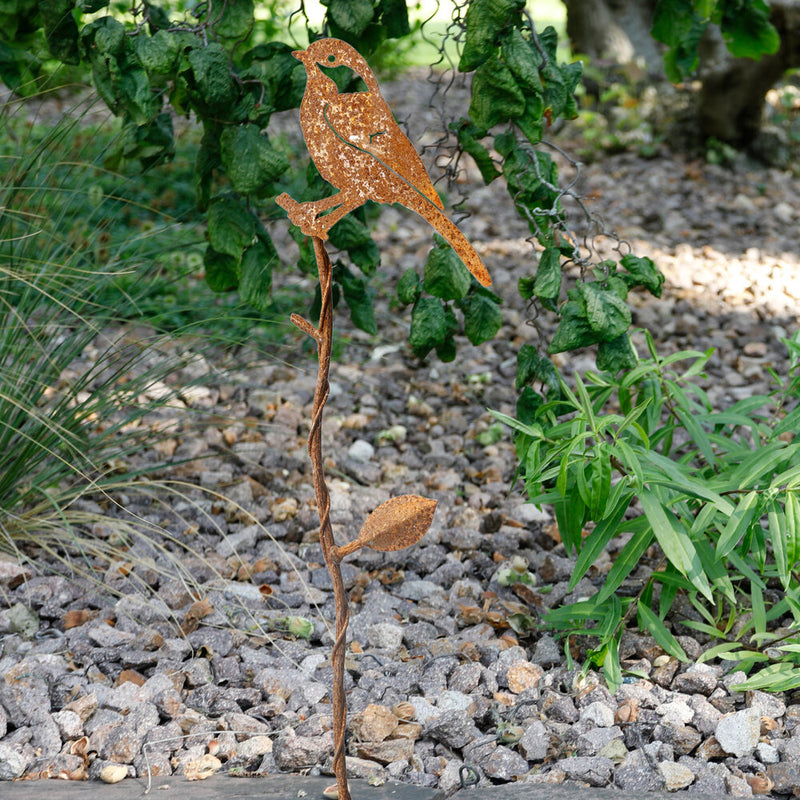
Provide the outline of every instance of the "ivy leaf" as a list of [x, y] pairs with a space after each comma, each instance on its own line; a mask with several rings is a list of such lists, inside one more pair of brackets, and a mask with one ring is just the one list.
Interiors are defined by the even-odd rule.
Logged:
[[597, 332], [591, 327], [587, 318], [586, 304], [571, 299], [563, 306], [561, 319], [548, 349], [548, 353], [556, 353], [570, 351], [596, 343], [601, 339]]
[[109, 6], [109, 0], [77, 0], [76, 4], [76, 8], [83, 13], [88, 14], [93, 14], [100, 10]]
[[179, 55], [180, 49], [178, 37], [164, 30], [159, 30], [150, 37], [141, 32], [133, 38], [136, 58], [149, 74], [168, 74], [175, 66]]
[[486, 133], [478, 128], [465, 118], [461, 118], [458, 122], [450, 125], [451, 130], [455, 131], [462, 149], [472, 157], [476, 164], [484, 181], [487, 185], [501, 175], [490, 153], [478, 140]]
[[238, 100], [238, 93], [230, 72], [229, 57], [220, 44], [213, 42], [205, 47], [191, 50], [187, 57], [188, 68], [181, 73], [186, 83], [192, 101], [202, 115], [213, 117], [217, 116], [226, 119]]
[[601, 341], [598, 347], [596, 361], [597, 369], [615, 374], [623, 370], [627, 371], [633, 369], [639, 361], [628, 334], [624, 333], [609, 341]]
[[251, 31], [254, 23], [254, 0], [225, 0], [225, 2], [219, 5], [208, 6], [212, 11], [214, 18], [210, 20], [213, 32], [219, 37], [227, 39], [242, 39]]
[[207, 284], [214, 292], [225, 292], [237, 288], [239, 281], [239, 260], [229, 255], [219, 252], [208, 246], [204, 254], [205, 278]]
[[451, 322], [441, 301], [436, 298], [426, 297], [420, 297], [412, 311], [411, 326], [409, 337], [409, 342], [415, 355], [422, 360], [431, 350], [443, 344], [452, 334]]
[[654, 10], [651, 31], [652, 36], [658, 41], [662, 42], [672, 48], [677, 47], [687, 36], [691, 30], [696, 13], [694, 0], [658, 0]]
[[219, 126], [211, 122], [203, 120], [203, 133], [195, 162], [194, 176], [196, 203], [200, 211], [207, 210], [209, 203], [213, 170], [220, 166], [221, 162], [220, 153]]
[[238, 198], [228, 196], [222, 196], [214, 199], [211, 203], [208, 215], [208, 237], [212, 248], [219, 253], [231, 256], [238, 263], [245, 249], [253, 243], [256, 230], [256, 219]]
[[480, 292], [475, 292], [460, 302], [459, 307], [464, 315], [464, 331], [470, 342], [474, 345], [478, 345], [493, 338], [502, 327], [502, 313], [498, 304], [499, 300]]
[[532, 44], [524, 38], [519, 28], [513, 28], [509, 34], [505, 36], [501, 45], [501, 52], [503, 59], [510, 70], [526, 93], [540, 93], [544, 90], [539, 73], [539, 69], [542, 63], [542, 57]]
[[387, 38], [399, 38], [409, 35], [411, 32], [408, 15], [408, 6], [406, 0], [380, 0], [379, 7], [382, 24], [385, 29]]
[[487, 130], [500, 123], [522, 116], [525, 110], [525, 96], [508, 67], [496, 56], [484, 62], [476, 71], [473, 80], [471, 99], [469, 114], [477, 127]]
[[377, 328], [372, 301], [367, 289], [365, 281], [355, 275], [343, 265], [339, 264], [336, 269], [335, 278], [342, 288], [344, 298], [350, 312], [351, 320], [356, 327], [372, 335], [377, 334]]
[[465, 297], [471, 285], [471, 276], [461, 260], [441, 236], [435, 234], [436, 246], [429, 253], [424, 270], [424, 287], [427, 292], [444, 300], [458, 300]]
[[284, 154], [272, 147], [267, 137], [261, 134], [257, 126], [252, 124], [230, 125], [225, 127], [220, 138], [220, 152], [221, 162], [236, 191], [242, 194], [256, 194], [264, 190], [269, 184], [285, 173], [289, 166], [288, 160]]
[[730, 54], [738, 58], [743, 57], [758, 59], [763, 55], [776, 53], [780, 46], [780, 36], [775, 28], [770, 22], [770, 13], [768, 4], [762, 0], [751, 0], [747, 3], [724, 3], [720, 28]]
[[300, 106], [305, 89], [306, 74], [302, 64], [291, 55], [293, 49], [283, 42], [270, 42], [257, 45], [243, 56], [242, 63], [244, 67], [242, 78], [254, 78], [260, 82], [266, 91], [266, 96], [259, 101], [270, 111], [281, 111]]
[[353, 215], [349, 214], [336, 223], [329, 231], [329, 239], [332, 245], [341, 250], [348, 250], [365, 244], [371, 240], [369, 231], [365, 225]]
[[590, 327], [598, 336], [602, 340], [611, 340], [627, 331], [631, 323], [631, 310], [615, 291], [603, 288], [600, 284], [593, 282], [588, 282], [580, 285], [580, 292], [586, 304], [586, 318]]
[[473, 71], [486, 61], [495, 49], [497, 39], [505, 27], [519, 20], [521, 12], [525, 5], [525, 0], [473, 0], [468, 6], [465, 18], [466, 31], [464, 48], [457, 68], [463, 72]]
[[73, 16], [74, 0], [41, 0], [39, 7], [45, 38], [49, 52], [56, 59], [67, 64], [76, 65], [80, 63], [79, 50], [79, 33], [76, 21]]
[[264, 232], [259, 237], [257, 241], [245, 250], [241, 261], [239, 287], [239, 293], [243, 300], [259, 310], [264, 311], [269, 307], [272, 281], [272, 267], [278, 260], [277, 252], [269, 236]]
[[374, 16], [374, 9], [372, 0], [322, 0], [322, 4], [328, 8], [328, 15], [333, 22], [346, 33], [353, 37], [357, 37], [361, 35], [372, 21]]
[[535, 381], [543, 383], [551, 393], [558, 393], [560, 389], [558, 374], [552, 361], [545, 356], [541, 356], [533, 345], [525, 344], [520, 347], [517, 356], [516, 388], [519, 390]]
[[548, 247], [541, 253], [533, 287], [533, 294], [540, 298], [553, 300], [557, 298], [560, 290], [562, 278], [561, 261], [561, 254], [559, 249], [554, 247]]
[[421, 283], [418, 274], [412, 267], [406, 270], [398, 283], [397, 290], [398, 301], [405, 306], [416, 302], [421, 293]]
[[634, 286], [641, 285], [656, 297], [661, 297], [662, 289], [665, 277], [656, 267], [652, 259], [645, 257], [639, 257], [632, 254], [627, 254], [619, 262], [629, 274], [617, 273], [630, 289]]

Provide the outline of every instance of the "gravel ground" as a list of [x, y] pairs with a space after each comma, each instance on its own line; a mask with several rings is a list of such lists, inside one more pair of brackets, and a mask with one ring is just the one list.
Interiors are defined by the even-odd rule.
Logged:
[[[511, 781], [716, 794], [787, 796], [800, 788], [800, 696], [733, 691], [740, 677], [719, 663], [679, 665], [648, 636], [625, 634], [622, 663], [649, 678], [631, 678], [612, 696], [598, 674], [567, 669], [561, 646], [546, 633], [519, 640], [504, 621], [513, 611], [536, 612], [580, 596], [602, 582], [615, 551], [605, 553], [571, 596], [566, 592], [573, 565], [553, 536], [552, 520], [512, 488], [515, 460], [509, 441], [491, 441], [488, 408], [513, 413], [514, 352], [539, 337], [514, 289], [530, 258], [530, 246], [499, 185], [474, 187], [466, 176], [471, 216], [462, 226], [481, 253], [505, 302], [505, 326], [495, 341], [476, 349], [464, 343], [455, 364], [416, 364], [404, 346], [409, 316], [378, 299], [379, 340], [357, 334], [335, 359], [324, 433], [334, 529], [341, 542], [352, 538], [371, 509], [395, 494], [419, 493], [439, 500], [433, 527], [418, 546], [398, 553], [359, 552], [342, 567], [352, 609], [348, 661], [350, 774], [378, 782], [393, 779], [454, 792], [472, 780], [484, 785]], [[175, 434], [141, 459], [181, 462], [169, 475], [226, 496], [224, 500], [190, 489], [167, 507], [137, 505], [137, 497], [123, 498], [130, 509], [165, 527], [192, 552], [179, 557], [192, 586], [154, 548], [134, 543], [125, 563], [102, 563], [103, 587], [0, 563], [0, 779], [64, 777], [74, 779], [153, 775], [304, 771], [329, 774], [332, 743], [329, 700], [332, 591], [318, 542], [316, 510], [305, 445], [316, 371], [298, 343], [291, 363], [263, 360], [245, 371], [225, 369], [223, 379], [185, 393], [175, 413]], [[796, 253], [799, 181], [788, 173], [742, 163], [728, 170], [665, 152], [647, 162], [627, 154], [604, 158], [583, 169], [579, 189], [639, 255], [651, 255], [667, 276], [664, 300], [635, 299], [635, 323], [652, 329], [664, 350], [717, 348], [709, 370], [711, 395], [719, 405], [767, 389], [768, 368], [783, 369], [787, 358], [779, 339], [796, 330], [800, 267]], [[382, 281], [392, 287], [407, 266], [421, 266], [431, 234], [410, 212], [388, 208], [381, 221]], [[538, 582], [517, 594], [496, 579], [514, 556], [525, 558]], [[429, 93], [421, 81], [408, 80], [386, 90], [400, 116]], [[696, 659], [704, 646], [675, 621], [680, 643]], [[430, 108], [407, 113], [419, 131], [436, 121]], [[565, 371], [588, 367], [588, 355], [564, 356]]]

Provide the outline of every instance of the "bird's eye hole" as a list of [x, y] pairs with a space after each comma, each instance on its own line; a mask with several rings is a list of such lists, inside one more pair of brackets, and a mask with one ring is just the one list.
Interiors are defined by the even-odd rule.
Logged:
[[336, 56], [333, 54], [332, 54], [328, 56], [327, 61], [330, 63], [334, 63], [336, 60]]

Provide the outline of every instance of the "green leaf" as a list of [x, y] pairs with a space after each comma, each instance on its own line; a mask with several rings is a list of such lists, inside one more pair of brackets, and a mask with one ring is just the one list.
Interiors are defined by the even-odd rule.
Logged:
[[463, 72], [473, 71], [484, 63], [495, 50], [497, 45], [497, 40], [504, 28], [520, 19], [520, 13], [525, 5], [525, 0], [472, 0], [468, 6], [464, 21], [466, 28], [464, 48], [460, 58], [458, 69]]
[[628, 273], [618, 273], [620, 278], [624, 279], [629, 289], [640, 284], [656, 297], [661, 297], [665, 276], [656, 267], [653, 261], [647, 257], [639, 257], [632, 254], [627, 254], [620, 260], [620, 264]]
[[548, 247], [540, 255], [534, 283], [533, 292], [537, 297], [554, 300], [558, 297], [562, 281], [561, 254], [559, 249], [555, 247]]
[[633, 497], [630, 492], [621, 497], [613, 509], [595, 527], [589, 534], [581, 545], [579, 555], [569, 583], [569, 592], [574, 589], [614, 536], [619, 534], [619, 525]]
[[142, 32], [133, 38], [133, 42], [136, 58], [148, 74], [168, 74], [175, 68], [180, 52], [180, 44], [177, 36], [164, 30], [159, 30], [153, 36], [148, 36]]
[[239, 281], [239, 260], [227, 254], [217, 252], [209, 245], [204, 253], [205, 281], [214, 292], [225, 292], [237, 288]]
[[751, 491], [741, 497], [734, 511], [720, 534], [716, 547], [716, 552], [719, 559], [725, 558], [734, 548], [747, 531], [760, 505], [759, 501], [760, 497], [758, 492]]
[[354, 274], [344, 266], [340, 265], [336, 267], [335, 278], [341, 284], [345, 301], [350, 311], [351, 320], [356, 327], [372, 335], [377, 334], [377, 328], [372, 301], [367, 289], [367, 285], [365, 281]]
[[768, 4], [762, 0], [750, 0], [746, 3], [738, 2], [727, 2], [722, 5], [723, 13], [720, 22], [720, 28], [728, 49], [733, 57], [759, 59], [762, 55], [776, 53], [781, 45], [779, 33], [770, 22], [770, 12]]
[[213, 42], [204, 47], [191, 50], [186, 57], [188, 68], [183, 70], [182, 74], [193, 103], [202, 115], [227, 119], [239, 97], [231, 72], [229, 57], [220, 44]]
[[690, 33], [696, 13], [693, 0], [658, 0], [654, 9], [651, 33], [656, 40], [664, 43], [671, 47], [677, 47]]
[[322, 0], [322, 4], [328, 8], [328, 15], [333, 22], [346, 33], [353, 37], [358, 37], [364, 32], [373, 19], [375, 9], [371, 0]]
[[689, 661], [688, 657], [683, 649], [672, 633], [667, 629], [662, 619], [651, 610], [640, 598], [636, 607], [641, 621], [640, 629], [646, 631], [653, 636], [657, 643], [666, 653], [683, 662]]
[[556, 396], [560, 391], [560, 383], [558, 373], [551, 360], [539, 354], [535, 346], [530, 344], [523, 344], [517, 354], [516, 390], [519, 390], [535, 381], [540, 381]]
[[627, 331], [631, 323], [631, 311], [624, 301], [614, 292], [594, 282], [589, 282], [580, 284], [580, 291], [586, 303], [586, 318], [591, 329], [603, 340], [611, 340], [616, 338]]
[[48, 49], [53, 58], [67, 64], [77, 65], [80, 61], [79, 50], [79, 33], [77, 25], [73, 16], [74, 0], [40, 0], [39, 5], [40, 15]]
[[196, 203], [200, 211], [208, 210], [213, 172], [221, 163], [220, 153], [219, 126], [204, 120], [203, 125], [203, 132], [195, 163], [194, 175]]
[[227, 254], [239, 262], [245, 249], [253, 244], [256, 231], [256, 219], [240, 200], [234, 197], [224, 196], [213, 199], [211, 203], [208, 215], [208, 237], [212, 248], [219, 253]]
[[562, 317], [548, 349], [549, 354], [570, 351], [596, 343], [600, 338], [599, 334], [591, 327], [587, 318], [586, 304], [573, 301], [569, 301], [562, 307]]
[[461, 148], [473, 158], [480, 172], [482, 178], [487, 185], [502, 174], [497, 168], [494, 160], [488, 150], [477, 140], [486, 134], [464, 118], [460, 118], [459, 122], [450, 124], [450, 128], [456, 132]]
[[398, 38], [409, 35], [411, 31], [408, 15], [408, 6], [406, 0], [380, 0], [379, 7], [381, 18], [381, 22], [385, 29], [387, 38]]
[[469, 114], [476, 126], [487, 131], [498, 124], [523, 115], [525, 110], [525, 96], [508, 67], [496, 56], [483, 63], [477, 70], [473, 78], [471, 99]]
[[623, 682], [618, 649], [618, 641], [612, 638], [605, 647], [605, 652], [602, 663], [603, 671], [609, 692], [613, 694], [619, 689]]
[[209, 5], [210, 15], [209, 21], [214, 34], [222, 39], [244, 39], [254, 26], [254, 0], [225, 0], [225, 3]]
[[542, 68], [541, 75], [544, 91], [543, 97], [545, 106], [550, 110], [550, 116], [554, 119], [561, 117], [568, 119], [574, 118], [577, 114], [577, 107], [573, 93], [581, 75], [582, 69], [580, 63], [558, 65], [553, 58]]
[[790, 691], [800, 687], [800, 669], [795, 664], [788, 662], [781, 662], [776, 664], [771, 664], [741, 683], [735, 684], [734, 688], [738, 691], [763, 690], [774, 692]]
[[221, 162], [236, 191], [242, 194], [257, 194], [266, 189], [268, 185], [284, 174], [290, 165], [284, 154], [274, 149], [266, 136], [261, 134], [257, 126], [252, 124], [225, 126], [220, 137], [220, 152]]
[[464, 315], [464, 330], [467, 337], [473, 345], [478, 345], [493, 338], [502, 327], [502, 312], [497, 302], [481, 293], [473, 293], [458, 304]]
[[471, 285], [471, 275], [455, 252], [445, 241], [442, 237], [437, 234], [435, 236], [436, 245], [429, 253], [424, 270], [424, 287], [427, 292], [444, 300], [458, 300], [465, 297]]
[[615, 559], [612, 567], [606, 577], [602, 587], [595, 597], [597, 602], [601, 602], [613, 595], [622, 583], [638, 565], [644, 552], [652, 543], [653, 535], [649, 527], [636, 530]]
[[271, 298], [272, 268], [278, 260], [277, 252], [271, 240], [266, 233], [262, 232], [257, 241], [245, 250], [242, 257], [240, 270], [239, 293], [243, 300], [259, 310], [264, 311], [269, 307]]
[[408, 305], [416, 302], [421, 293], [421, 283], [418, 274], [413, 268], [409, 268], [404, 273], [398, 283], [397, 294], [399, 302], [404, 305]]
[[264, 88], [266, 95], [259, 101], [270, 111], [281, 111], [300, 106], [305, 89], [306, 75], [302, 64], [291, 55], [293, 48], [282, 42], [274, 41], [257, 45], [242, 56], [242, 63], [244, 67], [242, 78], [253, 78], [262, 84], [258, 86], [259, 93]]
[[409, 336], [409, 342], [415, 355], [419, 358], [424, 358], [432, 349], [444, 344], [451, 334], [451, 329], [445, 309], [441, 301], [435, 298], [420, 297], [412, 311], [411, 328]]
[[76, 7], [77, 9], [86, 14], [93, 14], [100, 10], [109, 6], [109, 0], [77, 0]]
[[369, 230], [363, 223], [352, 214], [348, 214], [336, 223], [329, 231], [329, 239], [332, 245], [338, 249], [347, 250], [361, 246], [371, 241]]
[[541, 55], [532, 43], [524, 38], [520, 29], [515, 27], [503, 39], [501, 46], [501, 52], [503, 59], [522, 88], [528, 93], [538, 94], [542, 92], [543, 88], [539, 72], [542, 61]]
[[712, 600], [712, 591], [701, 565], [700, 560], [693, 544], [686, 531], [680, 526], [671, 513], [664, 508], [656, 494], [647, 489], [643, 489], [639, 497], [647, 519], [658, 542], [666, 557], [681, 573], [692, 581], [698, 589], [707, 599]]
[[635, 367], [638, 362], [637, 355], [628, 333], [624, 333], [609, 341], [603, 341], [599, 343], [596, 360], [597, 368], [602, 371], [611, 373], [615, 375], [621, 371], [627, 371]]

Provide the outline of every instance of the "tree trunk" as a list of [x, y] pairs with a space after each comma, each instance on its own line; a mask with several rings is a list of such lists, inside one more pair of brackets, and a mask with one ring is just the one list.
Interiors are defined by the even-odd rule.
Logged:
[[[749, 146], [760, 132], [763, 120], [763, 107], [765, 94], [789, 68], [800, 66], [800, 0], [770, 0], [771, 20], [780, 35], [781, 47], [776, 54], [762, 57], [759, 61], [744, 58], [734, 59], [728, 53], [719, 30], [710, 25], [701, 45], [699, 74], [702, 84], [698, 99], [697, 112], [698, 131], [704, 138], [712, 136], [739, 147]], [[564, 0], [568, 13], [567, 32], [575, 51], [597, 59], [606, 59], [619, 63], [644, 62], [649, 74], [664, 75], [660, 46], [651, 36], [652, 16], [656, 0]]]
[[655, 0], [564, 0], [567, 11], [567, 33], [574, 51], [579, 54], [584, 54], [594, 59], [605, 59], [621, 64], [642, 63], [649, 73], [663, 74], [663, 68], [660, 47], [651, 37], [650, 31]]
[[764, 56], [758, 61], [745, 58], [734, 59], [728, 54], [719, 31], [713, 30], [706, 35], [701, 46], [701, 64], [700, 75], [702, 82], [698, 110], [698, 121], [703, 137], [714, 137], [739, 147], [750, 145], [761, 130], [765, 94], [789, 68], [800, 66], [800, 4], [795, 0], [771, 0], [771, 20], [780, 34], [781, 46], [776, 54]]

